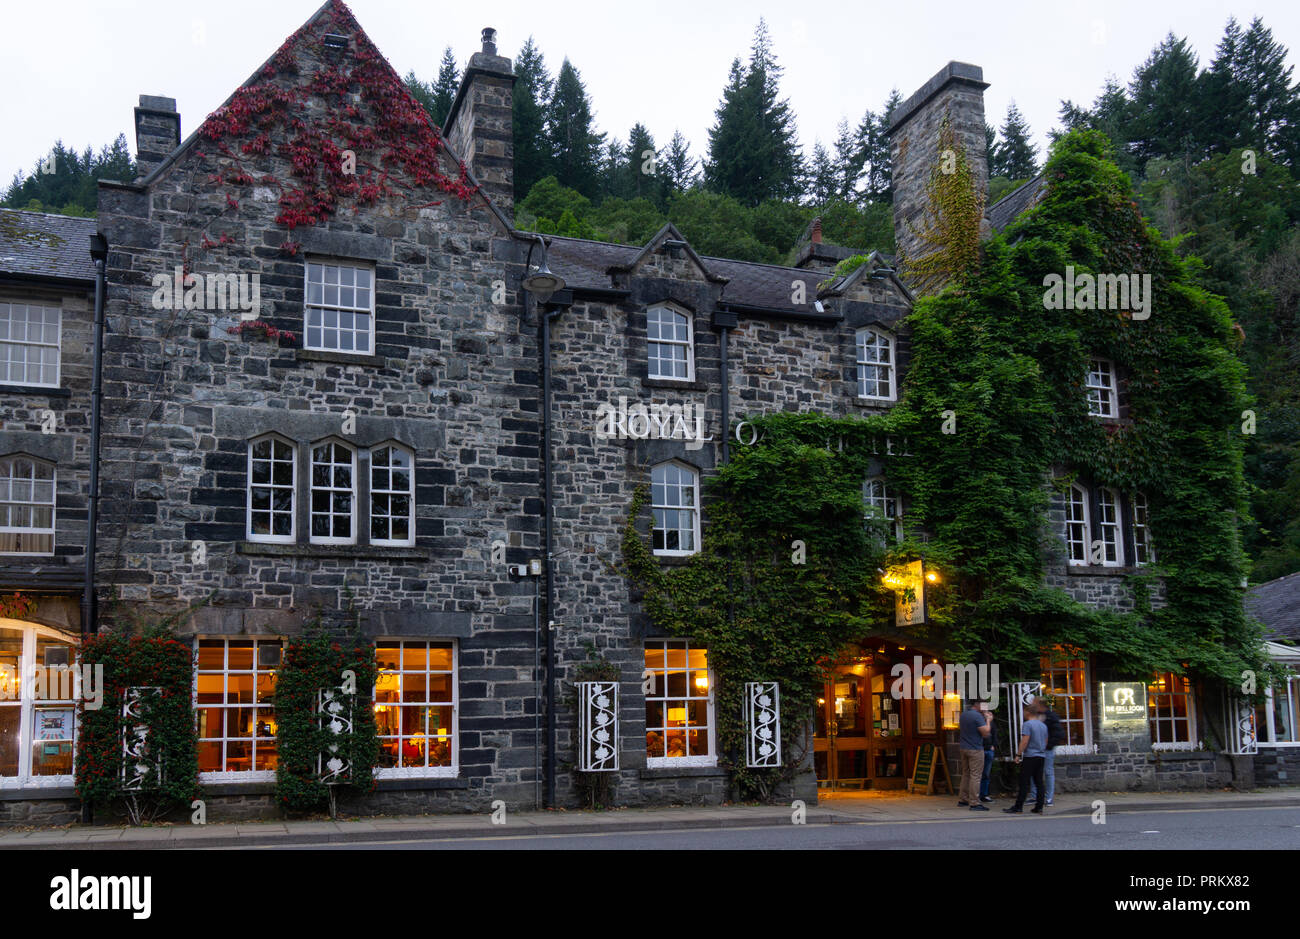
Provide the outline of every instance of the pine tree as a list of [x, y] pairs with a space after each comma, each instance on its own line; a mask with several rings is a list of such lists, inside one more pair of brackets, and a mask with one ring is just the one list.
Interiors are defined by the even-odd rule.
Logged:
[[715, 191], [733, 196], [744, 204], [755, 206], [764, 200], [793, 198], [798, 195], [802, 167], [793, 115], [788, 102], [779, 98], [779, 81], [781, 70], [774, 57], [765, 21], [759, 20], [748, 66], [742, 69], [739, 59], [734, 60], [722, 101], [715, 113], [717, 120], [710, 132], [710, 150], [705, 172], [708, 183]]
[[516, 201], [521, 201], [538, 181], [552, 172], [549, 144], [546, 134], [545, 117], [551, 94], [552, 82], [545, 65], [543, 56], [530, 35], [515, 60], [514, 71], [516, 78], [512, 107], [515, 167], [514, 172], [514, 185]]
[[431, 113], [435, 123], [440, 127], [444, 126], [459, 87], [459, 73], [452, 48], [449, 46], [444, 49], [436, 81], [432, 85]]
[[989, 177], [993, 178], [1000, 175], [997, 157], [997, 132], [995, 128], [986, 122], [985, 127], [985, 151]]
[[629, 198], [630, 182], [625, 150], [620, 141], [613, 139], [607, 143], [602, 154], [600, 170], [599, 194], [602, 201], [608, 197], [624, 199]]
[[628, 198], [649, 198], [657, 201], [663, 196], [663, 186], [657, 151], [653, 137], [645, 126], [639, 122], [631, 128], [625, 155], [625, 186]]
[[434, 113], [435, 109], [432, 85], [419, 80], [413, 69], [407, 73], [403, 81], [407, 89], [429, 116], [430, 120], [436, 125], [441, 126]]
[[858, 187], [864, 174], [865, 153], [859, 144], [847, 121], [842, 119], [837, 126], [837, 134], [834, 144], [834, 164], [836, 180], [835, 187], [835, 198], [845, 201], [855, 201], [858, 196]]
[[698, 160], [690, 156], [689, 144], [680, 132], [675, 130], [664, 158], [659, 163], [659, 171], [663, 178], [666, 198], [694, 187], [698, 175], [696, 169]]
[[996, 172], [994, 166], [990, 166], [990, 175], [1002, 176], [1012, 180], [1022, 180], [1030, 178], [1037, 173], [1036, 150], [1030, 139], [1030, 129], [1013, 101], [1009, 105], [1006, 118], [1000, 132], [1001, 142], [994, 148]]
[[808, 200], [811, 205], [818, 207], [824, 206], [837, 197], [839, 186], [839, 174], [828, 153], [818, 139], [814, 145], [813, 154], [809, 174], [809, 183]]
[[1129, 87], [1130, 113], [1130, 148], [1140, 173], [1148, 159], [1181, 157], [1203, 149], [1198, 126], [1197, 102], [1198, 81], [1196, 56], [1186, 42], [1170, 33], [1135, 72]]
[[546, 129], [555, 176], [562, 185], [570, 187], [591, 198], [595, 197], [600, 187], [600, 167], [606, 136], [594, 131], [591, 103], [578, 71], [566, 57], [562, 64], [546, 113]]
[[901, 95], [895, 87], [891, 92], [881, 112], [877, 114], [868, 109], [857, 129], [856, 136], [861, 149], [866, 181], [863, 195], [868, 201], [888, 203], [892, 202], [892, 160], [890, 143], [886, 132], [897, 108], [902, 102]]
[[1286, 65], [1287, 49], [1274, 41], [1270, 30], [1256, 17], [1244, 34], [1234, 18], [1229, 20], [1210, 69], [1203, 75], [1202, 116], [1203, 136], [1210, 148], [1218, 152], [1226, 152], [1235, 148], [1253, 148], [1263, 150], [1278, 161], [1295, 167], [1300, 156], [1300, 89], [1291, 86], [1292, 68]]

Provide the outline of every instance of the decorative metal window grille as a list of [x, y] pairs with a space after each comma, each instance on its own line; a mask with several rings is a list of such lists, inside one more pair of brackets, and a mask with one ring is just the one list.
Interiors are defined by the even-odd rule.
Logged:
[[618, 682], [579, 682], [577, 686], [580, 704], [579, 721], [579, 770], [583, 772], [613, 772], [619, 770], [618, 733]]
[[153, 732], [144, 714], [151, 698], [155, 704], [162, 696], [162, 687], [138, 686], [125, 688], [123, 694], [121, 738], [122, 742], [122, 790], [129, 792], [158, 789], [163, 783], [164, 766], [162, 749], [153, 745]]
[[747, 682], [746, 691], [747, 766], [753, 768], [779, 767], [781, 763], [781, 741], [779, 687], [779, 682]]
[[652, 379], [689, 380], [693, 377], [690, 318], [668, 307], [654, 307], [647, 312], [647, 337], [648, 377]]
[[1100, 359], [1093, 359], [1090, 363], [1086, 381], [1089, 415], [1110, 418], [1118, 417], [1116, 386], [1113, 368], [1110, 362]]
[[857, 334], [857, 372], [859, 397], [883, 400], [894, 400], [894, 345], [892, 339], [883, 333], [872, 329], [862, 329]]
[[57, 387], [59, 382], [61, 315], [61, 308], [0, 302], [0, 383], [33, 386]]
[[1229, 732], [1229, 753], [1236, 755], [1252, 755], [1258, 753], [1258, 737], [1255, 711], [1248, 699], [1229, 694], [1225, 699], [1225, 707]]
[[353, 768], [351, 762], [343, 758], [340, 749], [353, 732], [353, 707], [355, 695], [347, 693], [343, 687], [319, 689], [317, 713], [320, 729], [330, 735], [331, 742], [326, 745], [326, 750], [318, 756], [317, 775], [320, 781], [328, 786], [346, 782], [352, 778]]
[[337, 264], [307, 263], [306, 268], [304, 349], [369, 355], [373, 351], [374, 288], [371, 268]]

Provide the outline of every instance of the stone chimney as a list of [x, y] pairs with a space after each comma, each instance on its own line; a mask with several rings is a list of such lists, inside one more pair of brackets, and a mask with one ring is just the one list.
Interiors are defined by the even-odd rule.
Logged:
[[938, 142], [941, 126], [946, 114], [973, 170], [980, 190], [986, 192], [988, 179], [983, 92], [988, 87], [978, 66], [953, 61], [948, 64], [898, 107], [887, 131], [891, 147], [894, 228], [898, 254], [905, 257], [914, 256], [920, 239], [912, 232], [922, 226], [926, 202], [926, 185], [931, 167], [940, 159]]
[[138, 178], [146, 177], [165, 161], [167, 157], [179, 147], [181, 140], [181, 127], [175, 99], [141, 94], [139, 98], [139, 106], [134, 109], [135, 126], [137, 145], [137, 168]]
[[511, 59], [497, 55], [496, 30], [489, 27], [482, 30], [482, 50], [471, 57], [446, 120], [444, 136], [453, 153], [463, 160], [494, 204], [513, 222], [514, 191], [513, 186], [513, 134], [512, 113], [514, 77]]
[[821, 218], [817, 217], [812, 221], [811, 238], [811, 243], [815, 245], [821, 245], [823, 240]]

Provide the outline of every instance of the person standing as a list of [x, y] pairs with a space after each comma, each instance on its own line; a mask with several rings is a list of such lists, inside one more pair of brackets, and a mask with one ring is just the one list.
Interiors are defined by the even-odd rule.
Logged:
[[959, 747], [960, 771], [959, 806], [969, 806], [972, 811], [988, 811], [988, 807], [980, 803], [979, 796], [981, 772], [984, 761], [984, 740], [990, 733], [986, 716], [979, 701], [972, 700], [968, 708], [961, 716], [959, 723]]
[[989, 795], [991, 770], [996, 754], [998, 739], [996, 723], [992, 709], [986, 705], [982, 707], [986, 716], [989, 734], [983, 738], [984, 752], [984, 759], [979, 791], [979, 802], [986, 803], [994, 801]]
[[1031, 813], [1042, 814], [1046, 787], [1043, 778], [1043, 769], [1045, 758], [1047, 738], [1047, 726], [1038, 718], [1036, 707], [1030, 706], [1024, 709], [1021, 735], [1016, 760], [1020, 767], [1018, 796], [1014, 806], [1002, 809], [1006, 813], [1022, 813], [1031, 781], [1037, 784], [1037, 801]]
[[[1059, 715], [1050, 708], [1045, 698], [1039, 696], [1035, 700], [1039, 718], [1046, 726], [1048, 735], [1044, 763], [1044, 778], [1046, 785], [1046, 805], [1052, 805], [1054, 800], [1055, 779], [1054, 760], [1057, 746], [1065, 742], [1066, 737], [1065, 728]], [[1036, 800], [1037, 788], [1032, 782], [1028, 798]]]

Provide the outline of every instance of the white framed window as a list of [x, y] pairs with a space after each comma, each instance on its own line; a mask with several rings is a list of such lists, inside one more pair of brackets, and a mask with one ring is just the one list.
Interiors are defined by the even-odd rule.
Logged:
[[1115, 418], [1119, 417], [1116, 379], [1112, 363], [1106, 360], [1094, 358], [1090, 360], [1086, 383], [1089, 415], [1107, 418]]
[[390, 444], [370, 450], [370, 543], [380, 545], [413, 545], [415, 540], [413, 454], [404, 447]]
[[374, 700], [374, 710], [380, 745], [380, 763], [375, 775], [380, 778], [420, 776], [427, 777], [455, 777], [458, 772], [458, 714], [457, 645], [450, 641], [384, 640], [376, 644], [377, 675]]
[[56, 307], [0, 301], [0, 383], [29, 386], [58, 387], [60, 378], [61, 309]]
[[247, 537], [252, 541], [280, 543], [293, 543], [296, 535], [295, 491], [297, 447], [277, 435], [268, 435], [249, 442], [248, 474], [249, 484]]
[[698, 552], [700, 537], [699, 495], [699, 474], [694, 470], [675, 461], [652, 467], [652, 511], [653, 519], [652, 540], [653, 552], [658, 555], [682, 556]]
[[233, 780], [261, 781], [274, 779], [277, 760], [275, 688], [283, 650], [281, 639], [225, 638], [199, 638], [195, 674], [195, 705], [200, 780], [210, 782]]
[[895, 400], [895, 382], [894, 339], [885, 332], [871, 327], [856, 331], [856, 349], [858, 397], [867, 399], [891, 401]]
[[647, 311], [647, 342], [648, 378], [655, 379], [690, 381], [694, 379], [693, 344], [693, 324], [689, 315], [671, 306], [654, 306]]
[[673, 639], [648, 641], [645, 648], [645, 667], [651, 681], [650, 692], [645, 696], [647, 768], [673, 766], [715, 766], [717, 762], [715, 736], [713, 677], [708, 667], [707, 650], [686, 640]]
[[1160, 673], [1148, 686], [1148, 700], [1150, 729], [1152, 748], [1165, 750], [1194, 749], [1196, 745], [1194, 695], [1189, 677], [1176, 675], [1172, 673]]
[[356, 544], [356, 450], [338, 441], [327, 441], [312, 446], [310, 482], [310, 542], [317, 544]]
[[0, 619], [0, 789], [73, 786], [77, 704], [82, 691], [76, 661], [76, 640], [48, 627], [17, 620]]
[[17, 453], [0, 459], [0, 555], [53, 555], [55, 541], [56, 469], [53, 464]]
[[1143, 492], [1133, 493], [1131, 502], [1133, 541], [1134, 545], [1134, 566], [1144, 566], [1153, 562], [1155, 557], [1151, 539], [1149, 524], [1149, 510], [1147, 497]]
[[1089, 512], [1087, 491], [1080, 485], [1072, 485], [1067, 493], [1066, 510], [1066, 539], [1068, 564], [1077, 566], [1088, 564], [1090, 540]]
[[1058, 746], [1058, 752], [1091, 752], [1091, 716], [1087, 662], [1079, 653], [1055, 647], [1042, 653], [1040, 659], [1042, 695], [1051, 699], [1053, 708], [1060, 718], [1066, 734], [1066, 740]]
[[863, 493], [866, 522], [884, 530], [887, 536], [899, 543], [903, 540], [903, 529], [901, 500], [892, 494], [883, 477], [877, 476], [864, 481]]
[[307, 261], [306, 273], [304, 321], [304, 348], [309, 350], [328, 351], [369, 355], [374, 352], [374, 328], [375, 296], [373, 268], [368, 265], [356, 265], [339, 262], [323, 262]]
[[1266, 689], [1264, 706], [1256, 708], [1256, 725], [1262, 742], [1282, 746], [1300, 746], [1300, 677], [1292, 677]]
[[1124, 560], [1120, 497], [1117, 491], [1109, 488], [1102, 487], [1097, 490], [1098, 523], [1102, 554], [1102, 565], [1111, 567], [1124, 566]]

